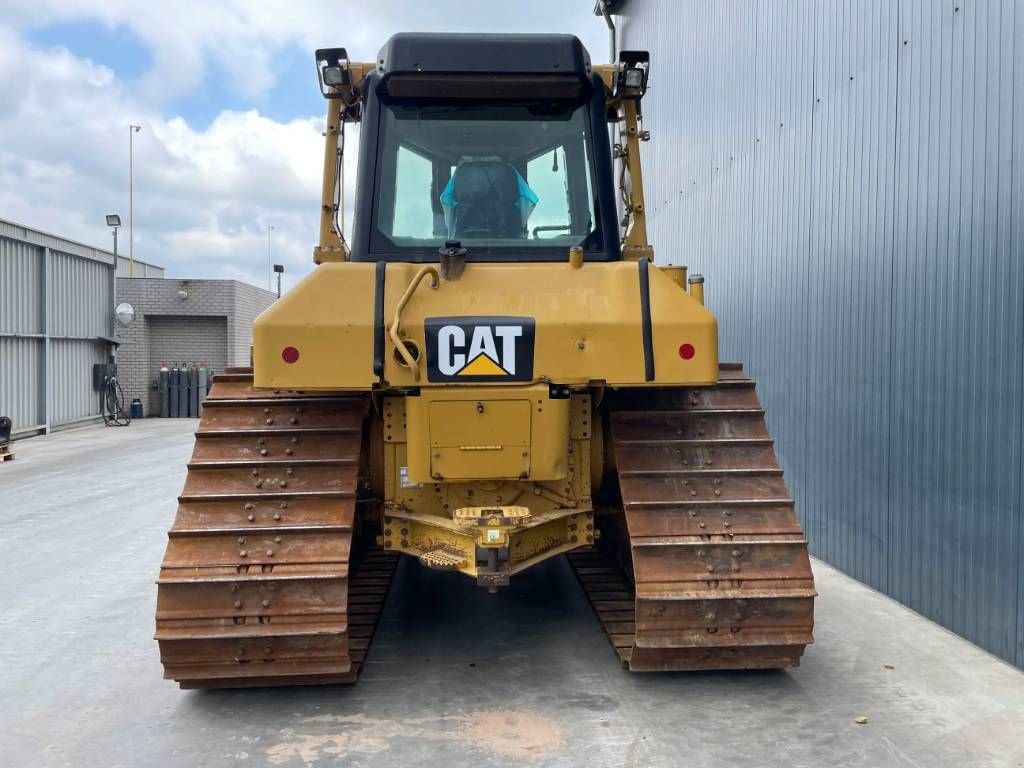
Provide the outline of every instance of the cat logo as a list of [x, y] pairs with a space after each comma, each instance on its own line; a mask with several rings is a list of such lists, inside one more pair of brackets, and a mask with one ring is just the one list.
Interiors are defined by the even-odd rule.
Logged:
[[535, 327], [535, 319], [523, 317], [442, 317], [425, 319], [428, 382], [495, 382], [500, 381], [519, 382], [532, 380]]

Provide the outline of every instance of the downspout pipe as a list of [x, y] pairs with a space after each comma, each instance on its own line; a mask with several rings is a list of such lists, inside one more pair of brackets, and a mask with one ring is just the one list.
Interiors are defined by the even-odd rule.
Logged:
[[608, 0], [598, 0], [597, 6], [594, 11], [604, 18], [609, 31], [609, 63], [615, 64], [617, 57], [616, 34], [615, 24], [612, 18]]
[[[609, 63], [615, 65], [617, 61], [616, 28], [611, 13], [610, 6], [614, 0], [597, 0], [594, 10], [595, 15], [602, 16], [608, 28], [609, 40]], [[617, 124], [611, 121], [608, 126], [609, 141], [610, 145], [614, 148], [616, 144], [616, 132]], [[622, 213], [618, 202], [616, 202], [616, 209], [618, 216]], [[613, 164], [617, 162], [613, 151]]]

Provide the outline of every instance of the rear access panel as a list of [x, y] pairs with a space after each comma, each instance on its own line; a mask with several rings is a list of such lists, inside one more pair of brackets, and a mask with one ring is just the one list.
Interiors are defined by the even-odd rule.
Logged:
[[566, 475], [569, 417], [569, 399], [550, 399], [547, 386], [516, 388], [458, 387], [422, 390], [420, 395], [406, 397], [409, 480], [413, 482], [462, 481], [491, 479], [540, 480], [562, 479]]
[[430, 469], [432, 478], [524, 478], [530, 475], [530, 429], [531, 403], [527, 400], [489, 400], [434, 402], [429, 405]]

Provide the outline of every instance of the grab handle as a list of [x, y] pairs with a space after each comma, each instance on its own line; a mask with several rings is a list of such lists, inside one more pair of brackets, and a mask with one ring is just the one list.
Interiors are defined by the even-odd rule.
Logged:
[[396, 350], [413, 374], [414, 380], [418, 382], [420, 378], [420, 370], [417, 361], [406, 347], [399, 334], [401, 313], [425, 276], [430, 275], [431, 279], [430, 287], [434, 289], [438, 288], [440, 280], [437, 268], [431, 265], [426, 265], [419, 270], [402, 296], [396, 307], [393, 321], [389, 329], [389, 336]]

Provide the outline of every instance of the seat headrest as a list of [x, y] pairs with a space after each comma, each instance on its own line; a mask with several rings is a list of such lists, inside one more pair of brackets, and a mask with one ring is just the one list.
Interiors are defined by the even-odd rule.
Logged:
[[456, 201], [465, 202], [492, 193], [496, 194], [500, 200], [510, 202], [517, 200], [519, 193], [518, 178], [514, 167], [508, 163], [493, 161], [469, 161], [456, 168], [453, 181], [453, 194]]

